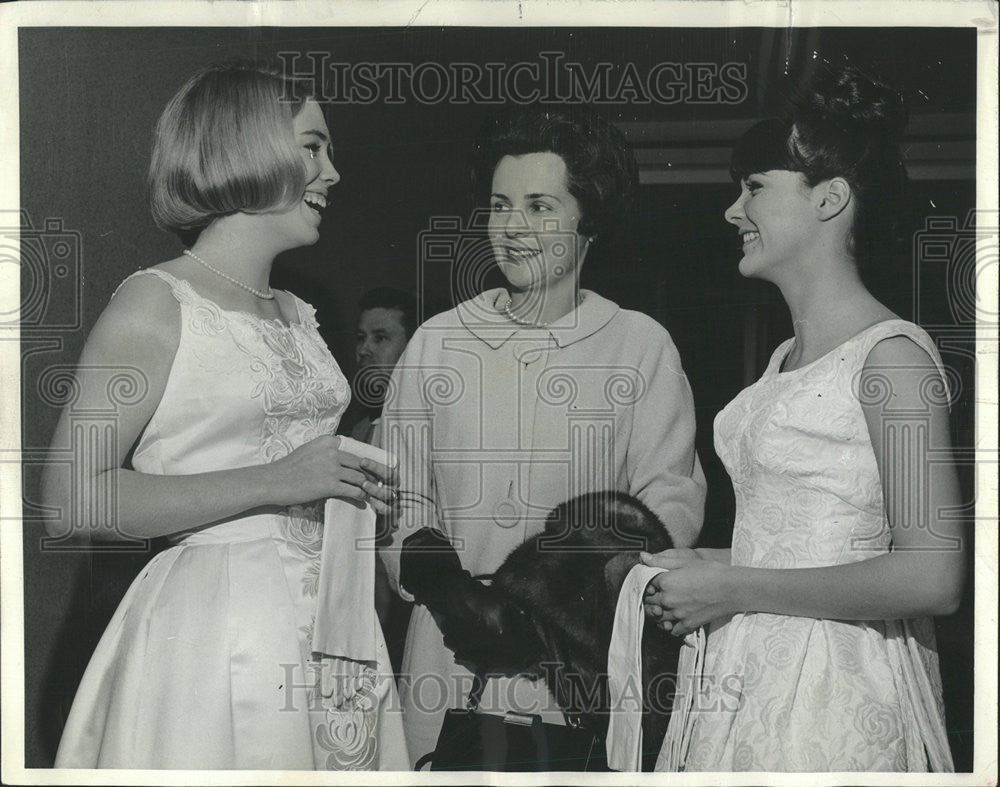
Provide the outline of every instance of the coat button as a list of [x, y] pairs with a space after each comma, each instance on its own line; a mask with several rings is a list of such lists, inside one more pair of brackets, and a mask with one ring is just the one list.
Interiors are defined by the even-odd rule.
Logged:
[[502, 527], [507, 528], [514, 528], [520, 521], [520, 512], [519, 508], [514, 502], [509, 499], [504, 499], [495, 504], [492, 511], [493, 518], [496, 523]]

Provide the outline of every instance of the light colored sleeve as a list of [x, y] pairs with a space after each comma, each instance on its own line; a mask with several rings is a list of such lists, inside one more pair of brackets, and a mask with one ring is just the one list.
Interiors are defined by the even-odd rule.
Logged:
[[677, 547], [688, 547], [694, 544], [703, 526], [706, 481], [695, 450], [696, 423], [693, 396], [676, 348], [666, 331], [657, 325], [658, 330], [648, 332], [650, 344], [638, 363], [643, 385], [634, 405], [632, 430], [626, 456], [630, 492], [651, 509], [663, 522]]
[[404, 599], [412, 602], [413, 597], [399, 586], [400, 546], [406, 537], [423, 527], [439, 527], [431, 454], [432, 426], [431, 408], [423, 394], [423, 362], [427, 337], [418, 329], [395, 368], [385, 401], [378, 431], [381, 447], [397, 458], [399, 475], [398, 508], [391, 520], [392, 533], [391, 543], [380, 551], [392, 587]]

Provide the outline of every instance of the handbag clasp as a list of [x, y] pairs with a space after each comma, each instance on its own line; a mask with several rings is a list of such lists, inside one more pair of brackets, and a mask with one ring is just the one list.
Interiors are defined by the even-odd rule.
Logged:
[[537, 717], [533, 714], [528, 714], [511, 711], [507, 711], [504, 716], [504, 723], [525, 726], [532, 726]]

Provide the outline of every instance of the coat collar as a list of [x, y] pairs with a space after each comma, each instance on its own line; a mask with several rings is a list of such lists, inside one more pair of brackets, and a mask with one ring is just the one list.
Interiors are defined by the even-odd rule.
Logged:
[[583, 299], [579, 307], [543, 329], [530, 328], [512, 323], [502, 310], [510, 295], [504, 287], [488, 290], [458, 306], [456, 310], [460, 320], [469, 331], [491, 347], [496, 350], [518, 332], [544, 330], [550, 335], [558, 347], [566, 347], [591, 335], [605, 326], [619, 311], [618, 305], [589, 290], [580, 290]]

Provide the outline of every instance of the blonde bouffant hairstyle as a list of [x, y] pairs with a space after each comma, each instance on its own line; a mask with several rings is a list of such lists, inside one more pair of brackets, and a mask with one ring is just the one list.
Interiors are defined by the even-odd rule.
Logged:
[[202, 229], [217, 218], [239, 212], [259, 213], [292, 208], [302, 196], [306, 177], [305, 166], [294, 140], [293, 121], [311, 94], [306, 83], [286, 77], [276, 68], [260, 63], [236, 61], [208, 66], [192, 76], [169, 102], [157, 123], [148, 181], [148, 197], [153, 218], [159, 228], [176, 233], [187, 246], [192, 244]]

